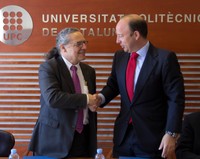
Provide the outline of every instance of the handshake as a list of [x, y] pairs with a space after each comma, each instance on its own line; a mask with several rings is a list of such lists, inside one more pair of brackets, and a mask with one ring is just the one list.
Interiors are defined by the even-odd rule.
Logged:
[[98, 94], [95, 94], [91, 95], [93, 94], [88, 94], [89, 99], [88, 108], [93, 112], [97, 111], [97, 108], [101, 105], [102, 99]]

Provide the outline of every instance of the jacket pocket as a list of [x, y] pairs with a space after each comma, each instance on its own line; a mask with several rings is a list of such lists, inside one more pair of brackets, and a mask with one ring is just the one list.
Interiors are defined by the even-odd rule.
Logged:
[[47, 125], [51, 127], [56, 128], [59, 126], [59, 122], [53, 119], [45, 117], [41, 117], [39, 120], [40, 123], [43, 124]]

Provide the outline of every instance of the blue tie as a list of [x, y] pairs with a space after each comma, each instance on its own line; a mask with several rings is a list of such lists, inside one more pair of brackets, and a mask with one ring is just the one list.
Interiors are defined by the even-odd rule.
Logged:
[[[80, 81], [79, 80], [77, 73], [77, 67], [75, 66], [71, 66], [70, 70], [72, 71], [72, 77], [76, 93], [81, 93]], [[78, 113], [78, 117], [76, 125], [76, 131], [80, 133], [82, 132], [83, 128], [83, 109], [80, 109]]]

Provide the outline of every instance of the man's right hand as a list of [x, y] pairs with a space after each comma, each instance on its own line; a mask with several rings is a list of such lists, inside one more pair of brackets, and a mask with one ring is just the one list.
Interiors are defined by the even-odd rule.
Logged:
[[95, 112], [100, 105], [102, 100], [101, 97], [98, 96], [98, 94], [92, 94], [94, 95], [88, 94], [89, 100], [88, 106], [91, 111], [94, 112]]

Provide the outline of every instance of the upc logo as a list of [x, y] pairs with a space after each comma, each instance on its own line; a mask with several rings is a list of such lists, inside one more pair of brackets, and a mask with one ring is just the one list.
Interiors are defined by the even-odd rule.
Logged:
[[17, 45], [21, 44], [27, 40], [31, 34], [32, 33], [33, 25], [32, 19], [31, 17], [27, 11], [21, 7], [14, 5], [9, 5], [0, 9], [0, 41], [6, 44], [11, 45]]

